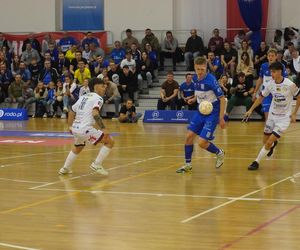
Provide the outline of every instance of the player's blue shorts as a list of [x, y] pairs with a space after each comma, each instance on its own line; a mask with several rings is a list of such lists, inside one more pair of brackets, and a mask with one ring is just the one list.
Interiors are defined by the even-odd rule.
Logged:
[[209, 115], [203, 115], [199, 112], [197, 112], [190, 123], [187, 128], [202, 138], [206, 140], [213, 140], [214, 138], [214, 132], [219, 122], [219, 112], [214, 112]]
[[272, 100], [272, 96], [270, 93], [270, 95], [264, 98], [262, 104], [262, 111], [265, 112], [269, 112], [269, 111], [271, 104]]

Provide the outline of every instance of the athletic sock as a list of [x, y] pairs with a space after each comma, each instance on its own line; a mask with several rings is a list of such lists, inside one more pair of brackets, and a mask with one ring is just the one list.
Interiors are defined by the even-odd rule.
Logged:
[[214, 145], [214, 144], [210, 142], [210, 143], [206, 150], [214, 154], [217, 154], [221, 152], [219, 148]]
[[192, 155], [193, 151], [193, 144], [191, 145], [185, 145], [185, 160], [186, 164], [190, 164], [191, 162]]
[[266, 146], [263, 146], [258, 155], [255, 161], [259, 163], [262, 159], [266, 157], [269, 151], [270, 150], [266, 150], [265, 147]]
[[105, 159], [109, 154], [111, 150], [111, 148], [109, 148], [106, 146], [102, 146], [96, 158], [95, 163], [95, 164], [99, 165], [103, 165], [102, 164]]
[[66, 159], [63, 167], [67, 169], [70, 169], [72, 164], [76, 159], [78, 156], [77, 154], [73, 153], [73, 151], [70, 151]]

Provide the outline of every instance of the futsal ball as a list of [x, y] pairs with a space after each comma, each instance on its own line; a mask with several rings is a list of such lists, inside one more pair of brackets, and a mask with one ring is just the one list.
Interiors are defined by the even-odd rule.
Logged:
[[204, 115], [208, 115], [212, 112], [213, 108], [213, 106], [211, 102], [207, 101], [203, 100], [205, 101], [202, 101], [199, 105], [199, 112]]

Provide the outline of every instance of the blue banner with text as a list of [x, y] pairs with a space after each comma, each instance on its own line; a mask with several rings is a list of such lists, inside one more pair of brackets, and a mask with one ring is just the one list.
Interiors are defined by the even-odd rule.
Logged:
[[146, 110], [144, 116], [143, 122], [148, 123], [189, 123], [197, 111], [179, 110]]
[[2, 109], [0, 109], [0, 120], [28, 120], [28, 118], [27, 111], [24, 109], [6, 108]]

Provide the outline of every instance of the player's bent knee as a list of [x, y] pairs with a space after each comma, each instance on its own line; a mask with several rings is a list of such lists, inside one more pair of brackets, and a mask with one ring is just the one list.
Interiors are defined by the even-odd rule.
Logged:
[[101, 142], [105, 145], [111, 148], [114, 146], [114, 141], [113, 139], [109, 134], [105, 134]]
[[198, 144], [202, 149], [206, 149], [209, 145], [209, 142], [205, 140], [201, 139], [200, 139]]

